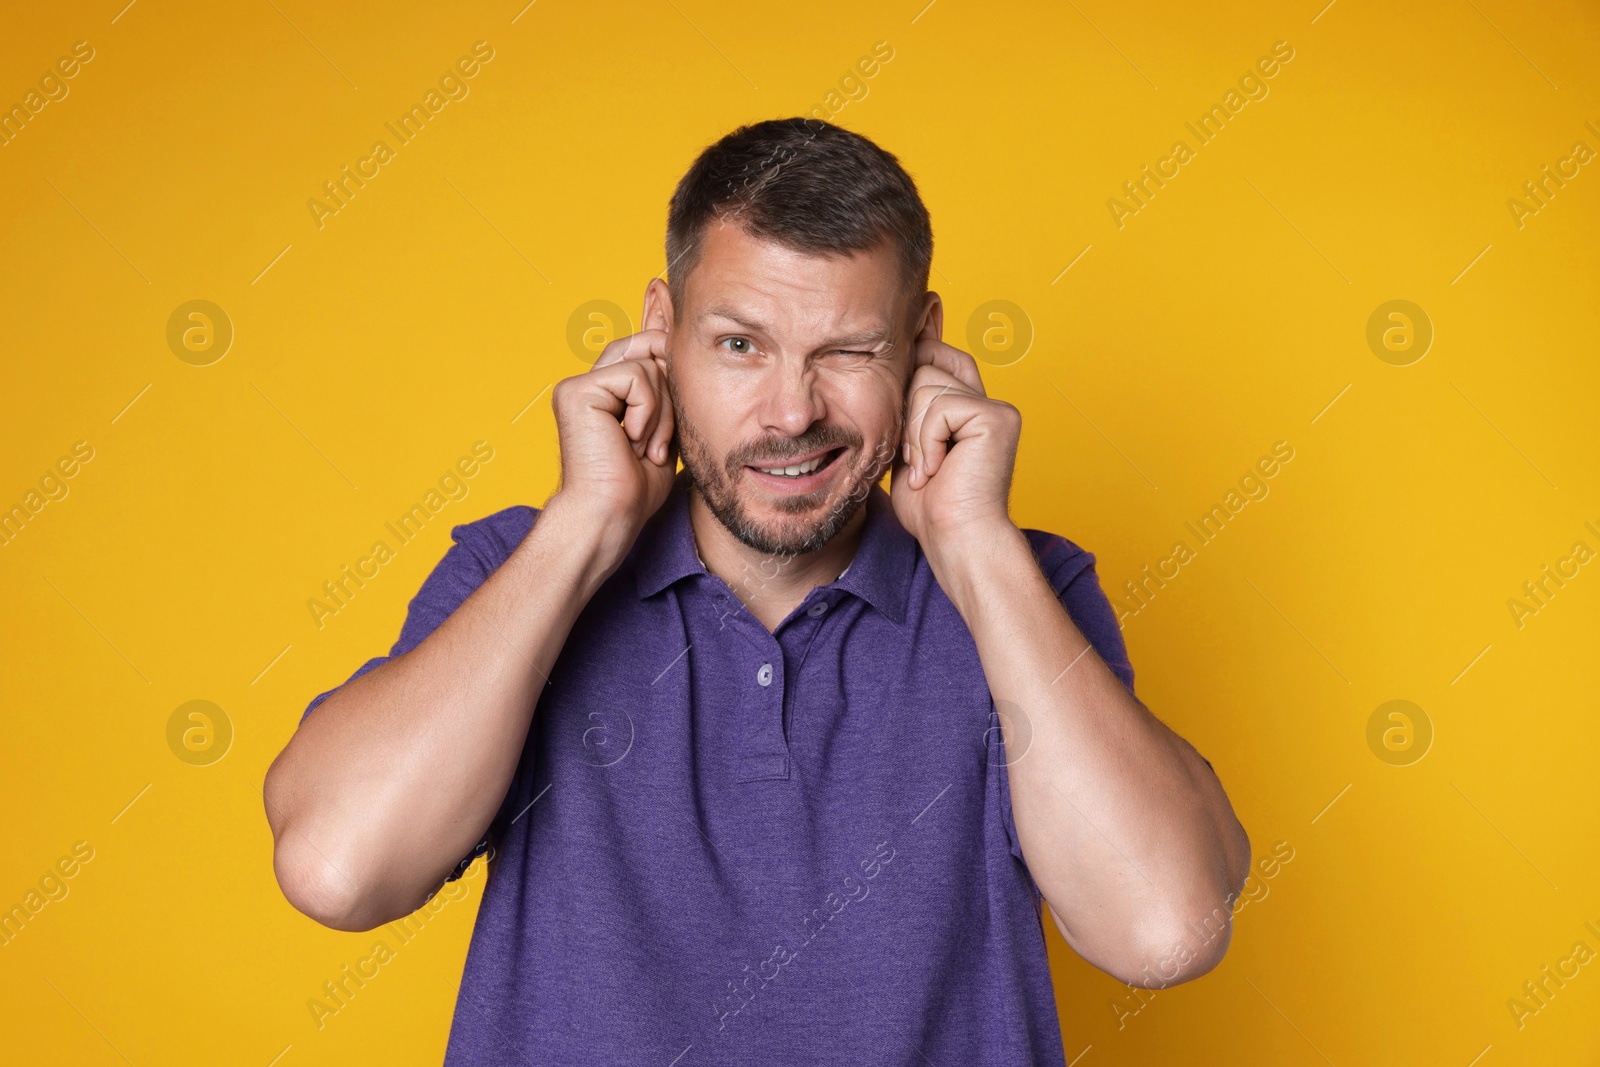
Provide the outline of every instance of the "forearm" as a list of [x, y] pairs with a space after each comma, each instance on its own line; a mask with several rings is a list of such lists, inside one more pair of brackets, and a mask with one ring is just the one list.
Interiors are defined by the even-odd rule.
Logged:
[[414, 910], [480, 838], [504, 797], [522, 752], [536, 703], [578, 614], [615, 564], [588, 522], [551, 499], [525, 540], [504, 563], [416, 648], [343, 686], [307, 717], [268, 773], [263, 793], [275, 841], [275, 868], [290, 902], [320, 921], [344, 929], [367, 929]]
[[[1111, 973], [1140, 985], [1184, 980], [1214, 966], [1226, 950], [1232, 898], [1243, 882], [1249, 863], [1249, 843], [1217, 778], [1196, 750], [1148, 711], [1101, 660], [1042, 575], [1026, 538], [1014, 526], [986, 537], [983, 553], [960, 553], [963, 564], [947, 567], [958, 608], [970, 627], [997, 707], [1018, 709], [1003, 722], [1014, 823], [1030, 872], [1076, 952]], [[1147, 965], [1172, 954], [1179, 941], [1189, 945], [1186, 973], [1140, 974]]]

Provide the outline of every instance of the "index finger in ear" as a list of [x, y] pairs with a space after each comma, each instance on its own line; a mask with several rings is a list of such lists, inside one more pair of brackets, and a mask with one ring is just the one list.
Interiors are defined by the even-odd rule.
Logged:
[[643, 329], [636, 333], [614, 340], [607, 344], [593, 366], [601, 367], [626, 359], [639, 359], [652, 357], [667, 358], [666, 344], [667, 336], [665, 330]]
[[915, 350], [914, 368], [929, 364], [954, 376], [978, 395], [987, 396], [975, 359], [971, 355], [944, 342], [919, 335]]

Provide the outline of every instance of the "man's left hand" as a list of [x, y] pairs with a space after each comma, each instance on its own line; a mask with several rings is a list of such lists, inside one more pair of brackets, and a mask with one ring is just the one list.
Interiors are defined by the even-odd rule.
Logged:
[[891, 497], [899, 522], [918, 539], [938, 575], [942, 552], [975, 551], [998, 535], [1017, 534], [1008, 514], [1008, 500], [1021, 426], [1021, 413], [1014, 405], [987, 397], [975, 359], [969, 354], [943, 342], [932, 316], [915, 339], [913, 376], [908, 387], [902, 448], [892, 466]]

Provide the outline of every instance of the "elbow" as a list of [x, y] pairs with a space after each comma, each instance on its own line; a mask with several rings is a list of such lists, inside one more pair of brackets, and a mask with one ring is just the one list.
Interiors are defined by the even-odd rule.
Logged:
[[347, 883], [324, 857], [311, 854], [309, 850], [280, 839], [272, 851], [272, 872], [278, 877], [278, 888], [283, 889], [283, 896], [299, 913], [328, 927], [356, 933], [380, 924], [362, 921], [362, 895], [352, 883]]
[[1122, 976], [1129, 984], [1146, 988], [1163, 988], [1200, 978], [1220, 965], [1231, 943], [1234, 910], [1251, 870], [1252, 849], [1247, 833], [1229, 808], [1219, 832], [1215, 854], [1210, 865], [1212, 874], [1180, 894], [1180, 901], [1152, 916], [1134, 942], [1140, 946], [1133, 978]]
[[341, 931], [360, 932], [376, 928], [395, 916], [382, 913], [374, 905], [373, 894], [364, 890], [355, 868], [325, 842], [314, 844], [287, 803], [279, 763], [274, 763], [263, 786], [263, 796], [273, 839], [273, 871], [284, 897], [296, 910], [324, 926]]
[[273, 865], [276, 878], [286, 900], [298, 911], [322, 925], [339, 931], [358, 932], [375, 929], [391, 917], [378, 914], [372, 906], [370, 898], [336, 861], [317, 850], [301, 833], [289, 825], [279, 836], [274, 846]]
[[[1207, 851], [1198, 856], [1187, 874], [1187, 882], [1159, 904], [1154, 903], [1122, 932], [1114, 964], [1101, 968], [1133, 987], [1158, 989], [1189, 982], [1219, 967], [1231, 943], [1234, 911], [1251, 871], [1251, 844], [1247, 833], [1224, 798]], [[1215, 783], [1214, 774], [1207, 768], [1206, 775]]]
[[1194, 980], [1212, 971], [1221, 963], [1231, 942], [1233, 913], [1232, 894], [1177, 910], [1150, 924], [1140, 942], [1142, 950], [1116, 975], [1128, 984], [1143, 988], [1164, 988]]
[[1223, 850], [1229, 901], [1236, 899], [1243, 891], [1252, 869], [1252, 847], [1247, 831], [1230, 810], [1227, 824], [1222, 831], [1225, 843]]

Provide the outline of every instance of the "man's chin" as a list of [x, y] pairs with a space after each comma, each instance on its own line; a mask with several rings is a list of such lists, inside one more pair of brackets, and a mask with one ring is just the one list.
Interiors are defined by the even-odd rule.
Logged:
[[844, 487], [825, 487], [813, 493], [775, 499], [764, 491], [741, 486], [735, 488], [736, 514], [723, 516], [725, 526], [744, 544], [764, 553], [786, 555], [799, 555], [819, 550], [831, 541], [845, 525], [855, 508], [847, 507], [850, 496]]
[[797, 506], [798, 498], [785, 501], [780, 507], [759, 495], [740, 493], [739, 511], [742, 529], [733, 531], [746, 544], [763, 551], [796, 554], [815, 550], [827, 542], [823, 538], [828, 512], [826, 494], [821, 495], [810, 506]]

